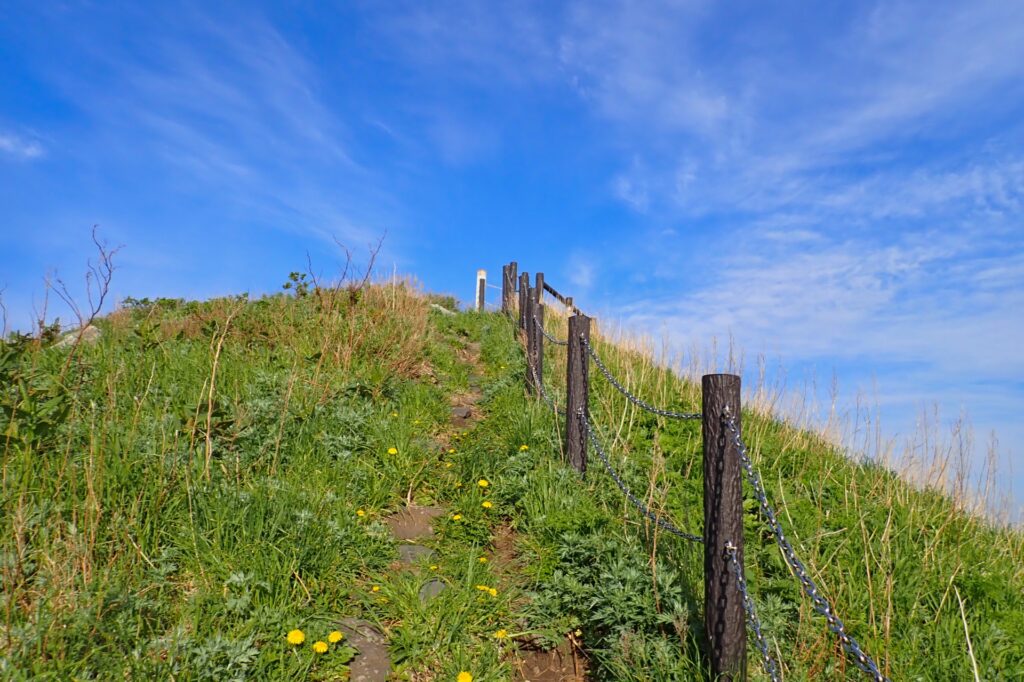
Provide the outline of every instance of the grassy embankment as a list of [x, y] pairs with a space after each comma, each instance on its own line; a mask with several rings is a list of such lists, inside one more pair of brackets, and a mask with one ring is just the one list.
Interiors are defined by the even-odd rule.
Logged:
[[[104, 336], [74, 353], [23, 341], [0, 352], [4, 436], [0, 528], [1, 609], [0, 676], [13, 679], [342, 679], [353, 652], [339, 641], [319, 655], [310, 648], [350, 615], [378, 622], [388, 636], [397, 671], [417, 680], [451, 680], [466, 670], [477, 680], [512, 679], [518, 641], [560, 642], [567, 635], [586, 649], [593, 679], [697, 679], [701, 678], [701, 549], [657, 533], [636, 514], [594, 460], [585, 482], [560, 464], [560, 422], [522, 390], [523, 360], [509, 322], [495, 315], [440, 316], [407, 287], [388, 285], [350, 294], [161, 304], [120, 311], [100, 322]], [[915, 490], [880, 467], [853, 465], [821, 438], [752, 412], [744, 415], [745, 436], [773, 501], [801, 556], [849, 629], [894, 679], [961, 680], [974, 676], [967, 635], [981, 679], [1017, 679], [1024, 668], [1024, 540], [1019, 532], [994, 529], [936, 492]], [[686, 530], [700, 533], [701, 479], [699, 423], [667, 422], [627, 406], [598, 375], [592, 379], [592, 415], [629, 485]], [[861, 679], [800, 593], [748, 495], [746, 570], [767, 632], [788, 679]], [[667, 373], [642, 354], [598, 343], [612, 368], [640, 394], [662, 406], [692, 409], [700, 403], [694, 386]], [[442, 505], [447, 511], [432, 542], [437, 554], [413, 570], [395, 570], [397, 549], [382, 519], [406, 503]], [[463, 438], [449, 427], [449, 397], [469, 390], [470, 372], [482, 372], [482, 421]], [[424, 606], [417, 591], [432, 576], [449, 587]], [[548, 378], [564, 375], [560, 349], [548, 348]], [[512, 534], [517, 556], [493, 552], [493, 539]], [[479, 341], [481, 366], [467, 364], [464, 348]], [[288, 644], [286, 633], [298, 627], [307, 637], [302, 645]], [[564, 324], [552, 314], [551, 330], [564, 338]], [[751, 655], [752, 678], [764, 675]]]

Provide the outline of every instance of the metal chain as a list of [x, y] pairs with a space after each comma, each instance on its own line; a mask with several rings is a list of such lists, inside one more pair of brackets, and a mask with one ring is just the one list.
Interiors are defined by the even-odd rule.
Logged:
[[631, 402], [644, 410], [667, 418], [687, 420], [702, 419], [701, 413], [685, 413], [666, 410], [656, 407], [633, 394], [616, 380], [586, 339], [581, 335], [582, 343], [601, 371], [611, 384]]
[[612, 466], [607, 455], [604, 451], [594, 433], [585, 414], [581, 409], [577, 414], [590, 440], [605, 468], [622, 492], [637, 509], [646, 517], [671, 534], [694, 542], [703, 543], [704, 539], [700, 536], [688, 533], [679, 529], [673, 524], [655, 514], [638, 499], [628, 488]]
[[761, 656], [764, 667], [772, 682], [779, 682], [777, 667], [762, 631], [760, 622], [757, 616], [754, 602], [749, 593], [746, 581], [738, 559], [736, 546], [731, 541], [726, 543], [725, 549], [734, 571], [741, 596], [748, 623], [755, 637], [755, 641]]
[[813, 608], [827, 620], [829, 630], [837, 636], [843, 648], [852, 658], [855, 665], [864, 672], [870, 675], [875, 682], [891, 682], [879, 670], [873, 659], [863, 651], [857, 641], [847, 633], [843, 622], [833, 612], [833, 608], [826, 598], [821, 595], [818, 588], [808, 574], [803, 562], [798, 558], [792, 546], [786, 537], [775, 513], [769, 503], [763, 486], [759, 477], [753, 468], [748, 452], [733, 418], [726, 409], [723, 419], [725, 426], [731, 433], [748, 480], [757, 497], [763, 513], [787, 562], [799, 581], [805, 594], [811, 599]]
[[561, 346], [568, 346], [568, 340], [560, 340], [548, 333], [544, 328], [536, 316], [533, 317], [536, 328], [540, 330], [543, 335], [553, 344]]

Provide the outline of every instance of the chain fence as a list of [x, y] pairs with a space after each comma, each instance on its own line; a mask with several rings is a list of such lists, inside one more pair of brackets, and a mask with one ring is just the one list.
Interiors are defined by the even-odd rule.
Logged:
[[693, 542], [704, 543], [703, 537], [683, 531], [670, 522], [654, 513], [638, 498], [634, 495], [612, 466], [609, 458], [596, 436], [585, 413], [581, 410], [577, 414], [583, 428], [587, 434], [588, 438], [602, 462], [606, 470], [629, 501], [645, 516], [660, 527], [674, 535]]
[[743, 570], [737, 555], [737, 547], [729, 541], [726, 545], [726, 553], [735, 574], [739, 591], [741, 596], [748, 623], [755, 639], [755, 643], [760, 653], [763, 665], [772, 682], [779, 682], [778, 669], [775, 661], [770, 652], [767, 641], [762, 631], [762, 627], [756, 612], [755, 604], [749, 592]]
[[815, 610], [826, 619], [829, 628], [838, 638], [843, 648], [851, 657], [857, 667], [864, 672], [870, 675], [875, 682], [890, 682], [888, 678], [882, 674], [874, 660], [863, 651], [857, 641], [847, 633], [843, 621], [834, 614], [832, 606], [825, 597], [821, 595], [818, 587], [809, 575], [805, 566], [786, 537], [775, 512], [768, 501], [764, 487], [749, 458], [748, 451], [733, 417], [726, 412], [723, 418], [724, 426], [731, 434], [740, 456], [741, 463], [749, 483], [753, 489], [763, 513], [788, 564], [801, 584], [804, 592], [810, 599]]
[[676, 412], [659, 408], [633, 394], [619, 381], [613, 375], [590, 344], [587, 339], [581, 336], [581, 342], [602, 373], [611, 384], [632, 403], [644, 410], [667, 418], [685, 420], [695, 420], [703, 418], [701, 413]]
[[560, 346], [568, 346], [568, 340], [561, 340], [555, 337], [546, 331], [536, 316], [534, 316], [533, 320], [536, 327], [544, 336], [549, 341], [554, 344]]
[[[722, 427], [729, 433], [737, 449], [745, 476], [757, 499], [762, 512], [787, 564], [800, 584], [804, 593], [811, 600], [813, 609], [825, 618], [829, 629], [838, 639], [843, 649], [858, 669], [870, 676], [874, 682], [892, 682], [880, 670], [876, 663], [847, 631], [844, 623], [834, 612], [832, 605], [821, 593], [784, 533], [774, 509], [770, 505], [763, 485], [751, 462], [748, 451], [733, 417], [726, 408]], [[771, 682], [780, 682], [779, 666], [772, 655], [738, 556], [738, 548], [730, 541], [725, 547], [726, 557], [735, 576], [748, 627], [748, 633], [759, 654], [762, 665]], [[655, 513], [633, 493], [611, 463], [608, 453], [602, 445], [585, 411], [581, 408], [576, 415], [584, 432], [607, 472], [627, 500], [645, 517], [670, 534], [695, 543], [705, 543], [703, 536], [683, 531], [667, 519]], [[610, 384], [634, 405], [646, 411], [669, 419], [690, 420], [703, 419], [701, 412], [679, 412], [659, 408], [631, 392], [608, 368], [586, 338], [581, 335], [581, 344]], [[545, 389], [542, 376], [531, 366], [534, 383], [540, 396], [556, 414], [566, 416], [566, 411], [558, 406]], [[534, 315], [534, 326], [548, 341], [557, 346], [568, 346], [570, 342], [551, 335]]]

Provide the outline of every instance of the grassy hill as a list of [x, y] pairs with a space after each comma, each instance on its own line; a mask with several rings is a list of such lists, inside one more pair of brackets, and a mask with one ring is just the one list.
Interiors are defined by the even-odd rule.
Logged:
[[[464, 671], [477, 680], [519, 679], [533, 649], [554, 647], [595, 680], [704, 680], [701, 548], [668, 535], [636, 513], [594, 458], [585, 481], [561, 463], [562, 420], [524, 391], [524, 358], [511, 321], [495, 314], [443, 314], [410, 287], [394, 282], [353, 291], [308, 291], [253, 300], [135, 302], [98, 322], [102, 337], [69, 350], [15, 338], [0, 349], [0, 433], [4, 439], [0, 499], [0, 677], [7, 679], [339, 680], [358, 657], [348, 638], [329, 641], [347, 618], [374, 622], [387, 638], [395, 679], [454, 680]], [[744, 435], [771, 499], [800, 556], [851, 632], [894, 680], [972, 680], [1024, 680], [1024, 536], [969, 515], [943, 493], [915, 489], [881, 467], [854, 464], [821, 438], [756, 412], [743, 413]], [[599, 375], [591, 379], [591, 416], [627, 485], [686, 532], [701, 533], [702, 488], [700, 423], [667, 421], [629, 406]], [[745, 494], [746, 572], [765, 630], [787, 680], [866, 679], [847, 659], [790, 574], [749, 490]], [[634, 391], [662, 407], [699, 410], [698, 388], [660, 368], [642, 354], [598, 340], [597, 350]], [[389, 523], [405, 507], [438, 508], [428, 554], [404, 563]], [[561, 349], [549, 347], [545, 370], [555, 399], [565, 370]], [[452, 423], [452, 405], [472, 405], [472, 420]], [[564, 339], [564, 321], [550, 313], [548, 327]], [[767, 679], [752, 651], [750, 679]], [[420, 593], [428, 582], [445, 588], [431, 600]]]

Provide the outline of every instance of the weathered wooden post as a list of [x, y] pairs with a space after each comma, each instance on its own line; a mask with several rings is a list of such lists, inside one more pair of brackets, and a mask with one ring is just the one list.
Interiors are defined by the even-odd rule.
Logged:
[[535, 285], [537, 300], [539, 303], [543, 303], [544, 295], [544, 275], [541, 271], [535, 274]]
[[586, 473], [588, 436], [580, 419], [580, 413], [588, 416], [588, 391], [589, 385], [588, 362], [589, 358], [584, 342], [589, 343], [590, 333], [590, 318], [579, 313], [568, 318], [567, 374], [566, 383], [566, 454], [570, 465], [582, 475]]
[[564, 300], [564, 306], [571, 314], [574, 310], [573, 301], [573, 297], [567, 296]]
[[517, 263], [513, 261], [503, 267], [502, 290], [502, 311], [506, 314], [511, 315], [513, 307], [513, 297], [516, 285], [517, 269]]
[[[544, 359], [543, 350], [544, 337], [542, 332], [544, 319], [544, 305], [538, 300], [534, 300], [531, 306], [532, 312], [531, 323], [532, 337], [533, 370], [535, 378], [535, 393], [537, 397], [542, 397], [543, 387], [543, 363]], [[539, 298], [541, 294], [540, 290], [535, 289], [533, 293]]]
[[726, 547], [730, 542], [734, 547], [741, 572], [743, 565], [742, 472], [738, 450], [733, 437], [725, 425], [726, 410], [732, 418], [736, 428], [740, 430], [740, 376], [728, 374], [711, 374], [702, 377], [702, 415], [704, 494], [705, 629], [710, 647], [711, 678], [728, 682], [746, 680], [746, 635], [743, 605], [736, 578]]
[[527, 288], [524, 328], [526, 340], [526, 385], [529, 392], [536, 393], [535, 378], [535, 331], [534, 327], [535, 301], [534, 291], [531, 286]]
[[529, 287], [529, 276], [527, 272], [522, 272], [519, 277], [519, 328], [524, 331], [526, 327], [527, 298]]
[[486, 288], [486, 270], [478, 269], [477, 274], [476, 303], [476, 312], [485, 312]]

